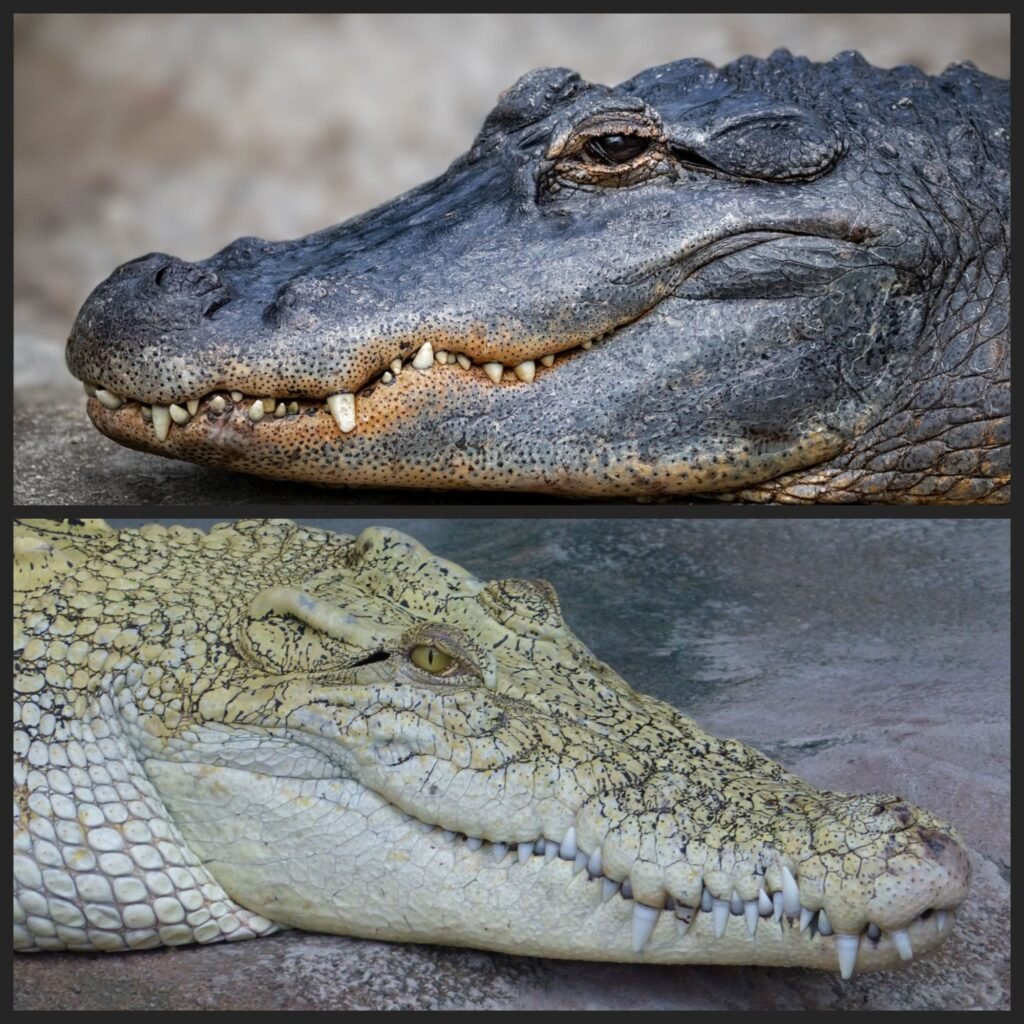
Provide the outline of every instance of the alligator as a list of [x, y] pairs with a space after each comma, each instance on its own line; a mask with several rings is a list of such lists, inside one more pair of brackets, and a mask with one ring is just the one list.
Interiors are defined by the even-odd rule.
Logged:
[[951, 827], [895, 795], [846, 795], [818, 790], [740, 741], [715, 739], [667, 703], [634, 691], [569, 631], [552, 586], [542, 579], [483, 581], [393, 529], [370, 528], [353, 538], [278, 520], [252, 520], [200, 530], [175, 525], [112, 530], [100, 521], [34, 521], [15, 528], [14, 944], [18, 950], [123, 950], [254, 937], [284, 927], [387, 940], [455, 945], [546, 957], [660, 963], [735, 963], [838, 968], [841, 973], [892, 967], [937, 947], [951, 932], [970, 880], [968, 853]]
[[108, 437], [137, 449], [262, 476], [340, 486], [527, 491], [588, 498], [696, 496], [775, 502], [1004, 502], [1009, 500], [1009, 84], [961, 63], [932, 78], [913, 67], [877, 69], [852, 52], [818, 65], [780, 50], [767, 59], [743, 58], [720, 69], [693, 58], [650, 69], [615, 88], [591, 84], [565, 68], [530, 71], [501, 96], [469, 151], [439, 177], [359, 217], [292, 242], [243, 237], [198, 264], [155, 252], [122, 265], [87, 298], [73, 327], [66, 351], [68, 367], [84, 383], [90, 419]]

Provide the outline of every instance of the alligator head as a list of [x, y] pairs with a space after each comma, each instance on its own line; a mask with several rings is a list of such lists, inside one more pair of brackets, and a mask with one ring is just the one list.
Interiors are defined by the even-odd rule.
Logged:
[[[27, 526], [20, 540], [17, 631], [19, 715], [15, 795], [27, 813], [74, 818], [74, 807], [39, 758], [66, 765], [53, 751], [66, 741], [68, 753], [143, 779], [156, 803], [128, 802], [115, 834], [100, 814], [89, 847], [121, 851], [110, 867], [199, 863], [239, 906], [281, 925], [382, 939], [462, 945], [550, 957], [647, 962], [802, 965], [852, 971], [894, 966], [938, 945], [949, 935], [970, 877], [967, 856], [951, 827], [897, 796], [823, 793], [737, 740], [717, 740], [664, 702], [635, 692], [571, 634], [550, 584], [539, 580], [482, 581], [391, 529], [369, 529], [353, 539], [279, 522], [246, 522], [210, 531]], [[61, 724], [45, 753], [34, 753], [40, 688]], [[177, 942], [223, 937], [207, 916], [173, 937]], [[19, 900], [30, 905], [32, 865], [15, 866]], [[25, 835], [46, 836], [45, 825], [28, 818]], [[19, 799], [18, 763], [31, 789]], [[173, 825], [156, 830], [156, 806]], [[187, 871], [181, 887], [200, 888]]]
[[87, 299], [69, 339], [66, 361], [91, 396], [88, 414], [107, 436], [142, 450], [272, 477], [346, 485], [527, 490], [586, 496], [710, 493], [795, 500], [1006, 500], [1008, 475], [1008, 85], [961, 65], [934, 79], [910, 67], [885, 72], [848, 53], [820, 66], [781, 52], [764, 61], [746, 58], [719, 70], [693, 59], [653, 68], [614, 89], [587, 83], [566, 69], [532, 71], [503, 94], [472, 147], [443, 176], [361, 217], [296, 241], [274, 243], [244, 237], [200, 264], [152, 253], [122, 266]]

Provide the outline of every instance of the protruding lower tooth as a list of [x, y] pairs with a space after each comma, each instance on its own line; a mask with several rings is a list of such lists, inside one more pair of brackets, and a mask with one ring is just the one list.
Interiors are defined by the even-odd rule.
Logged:
[[562, 859], [571, 860], [575, 859], [577, 852], [576, 835], [574, 826], [569, 826], [564, 835], [559, 848], [559, 855]]
[[593, 345], [593, 340], [589, 340], [582, 343], [581, 346], [582, 349], [587, 350], [591, 349]]
[[83, 389], [86, 395], [90, 397], [96, 397], [97, 389], [92, 385], [86, 382], [83, 382]]
[[689, 928], [695, 916], [695, 912], [693, 908], [681, 906], [677, 906], [675, 913], [677, 921], [677, 932], [679, 936], [683, 936]]
[[715, 898], [712, 898], [712, 914], [715, 936], [720, 938], [724, 933], [729, 915], [730, 905], [729, 901]]
[[706, 913], [710, 913], [712, 911], [713, 903], [713, 898], [708, 889], [704, 887], [701, 894], [701, 910]]
[[878, 940], [881, 935], [881, 930], [876, 924], [870, 923], [867, 928], [867, 935], [870, 940]]
[[740, 896], [734, 890], [730, 897], [730, 911], [733, 916], [738, 916], [744, 912], [744, 902]]
[[578, 849], [574, 860], [573, 875], [577, 874], [586, 867], [589, 859], [588, 855], [583, 850]]
[[216, 395], [210, 399], [209, 408], [214, 413], [219, 414], [223, 413], [227, 403], [225, 399], [222, 395]]
[[449, 353], [443, 349], [433, 355], [436, 362], [441, 365], [446, 365], [449, 361]]
[[517, 847], [517, 854], [520, 865], [521, 864], [525, 863], [533, 854], [535, 844], [531, 842], [520, 842]]
[[913, 960], [913, 953], [911, 943], [908, 933], [903, 930], [899, 930], [891, 932], [891, 937], [894, 944], [901, 959], [905, 961]]
[[601, 848], [597, 845], [591, 854], [587, 865], [589, 873], [594, 877], [602, 875], [602, 863]]
[[799, 930], [802, 932], [808, 928], [814, 916], [814, 912], [804, 907], [801, 907], [800, 914], [800, 921]]
[[115, 410], [119, 408], [124, 404], [124, 400], [112, 392], [102, 389], [95, 389], [95, 398], [105, 407], [110, 410]]
[[559, 855], [559, 843], [550, 839], [546, 839], [544, 851], [545, 863], [549, 863]]
[[826, 936], [833, 934], [833, 929], [824, 908], [822, 908], [818, 914], [818, 930], [821, 935]]
[[152, 410], [151, 406], [147, 405], [141, 405], [140, 409], [143, 419], [149, 422], [152, 422]]
[[851, 978], [854, 972], [859, 946], [859, 936], [852, 934], [846, 934], [838, 933], [835, 939], [841, 977], [845, 980]]
[[229, 391], [229, 394], [231, 399], [234, 403], [238, 403], [242, 401], [244, 396], [242, 392], [235, 390]]
[[287, 408], [285, 402], [279, 402], [275, 408], [274, 413], [275, 418], [282, 418], [286, 416], [287, 412]]
[[535, 377], [535, 362], [532, 360], [526, 360], [515, 366], [514, 369], [515, 376], [521, 381], [529, 383], [533, 381]]
[[457, 353], [455, 357], [458, 364], [463, 370], [467, 370], [471, 367], [472, 363], [469, 357], [462, 353]]
[[199, 398], [186, 401], [186, 407], [190, 415], [193, 416], [197, 414], [200, 402]]
[[748, 932], [752, 937], [756, 935], [757, 926], [759, 921], [758, 905], [758, 901], [745, 901], [744, 906], [744, 916]]
[[771, 915], [773, 910], [773, 904], [771, 899], [763, 889], [760, 889], [758, 895], [758, 911], [760, 915], [766, 917]]
[[185, 425], [190, 421], [191, 417], [190, 413], [180, 405], [172, 403], [168, 408], [171, 419], [178, 425]]
[[264, 416], [265, 412], [263, 402], [262, 400], [258, 399], [251, 404], [248, 413], [248, 418], [253, 422], [259, 422]]
[[799, 891], [794, 877], [786, 865], [782, 865], [783, 905], [785, 912], [788, 916], [794, 917], [798, 915], [801, 909], [799, 897]]
[[772, 894], [773, 910], [772, 918], [774, 922], [780, 922], [783, 914], [783, 896], [782, 892], [776, 892]]
[[157, 438], [161, 441], [165, 441], [169, 434], [171, 422], [170, 414], [167, 406], [153, 404], [152, 409], [152, 421]]
[[950, 916], [948, 912], [944, 910], [938, 910], [936, 913], [936, 919], [937, 927], [940, 932], [944, 930], [947, 925]]
[[494, 858], [497, 862], [501, 862], [507, 853], [508, 848], [507, 844], [501, 843], [494, 843], [492, 850]]
[[426, 370], [431, 368], [434, 364], [434, 356], [431, 343], [429, 341], [424, 343], [413, 359], [411, 365], [418, 370]]
[[500, 382], [504, 368], [503, 364], [495, 362], [482, 363], [482, 369], [492, 382], [496, 384]]
[[652, 934], [660, 915], [660, 910], [636, 902], [633, 909], [633, 923], [632, 946], [635, 953], [641, 952]]
[[482, 839], [478, 837], [468, 837], [466, 843], [466, 844], [469, 849], [474, 851], [479, 850], [483, 843]]
[[602, 885], [602, 901], [606, 902], [619, 891], [620, 884], [610, 879], [604, 878]]
[[326, 400], [326, 404], [339, 429], [343, 433], [348, 433], [355, 429], [356, 424], [355, 413], [355, 395], [346, 393], [329, 396]]
[[552, 366], [555, 359], [555, 354], [546, 354], [540, 358], [540, 362], [544, 367], [548, 367]]

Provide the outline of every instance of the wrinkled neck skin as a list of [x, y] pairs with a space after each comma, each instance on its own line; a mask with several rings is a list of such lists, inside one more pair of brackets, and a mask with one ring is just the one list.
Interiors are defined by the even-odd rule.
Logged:
[[[501, 97], [470, 152], [439, 178], [361, 217], [292, 243], [241, 239], [199, 265], [155, 253], [120, 268], [85, 303], [68, 344], [68, 367], [86, 383], [93, 422], [115, 440], [149, 451], [266, 476], [338, 485], [523, 490], [586, 497], [693, 494], [784, 501], [999, 501], [1008, 498], [1007, 159], [1004, 84], [963, 66], [933, 80], [909, 67], [884, 73], [847, 54], [821, 66], [783, 55], [714, 68], [695, 60], [657, 67], [614, 89], [588, 84], [564, 69], [532, 72]], [[621, 165], [593, 157], [593, 140], [623, 136], [647, 148]]]
[[[934, 948], [949, 935], [969, 881], [968, 855], [950, 826], [896, 796], [823, 793], [737, 740], [718, 740], [659, 700], [636, 693], [571, 634], [550, 584], [536, 580], [481, 581], [393, 530], [371, 529], [352, 539], [279, 522], [250, 522], [210, 532], [146, 529], [64, 537], [43, 530], [57, 577], [71, 567], [87, 598], [53, 606], [54, 588], [40, 585], [39, 546], [28, 548], [22, 619], [36, 634], [24, 657], [49, 649], [35, 610], [47, 606], [66, 637], [79, 629], [114, 645], [76, 704], [122, 746], [117, 763], [134, 765], [156, 792], [189, 854], [237, 904], [265, 923], [390, 940], [441, 943], [552, 957], [645, 962], [802, 965], [852, 971], [891, 967]], [[91, 617], [106, 586], [112, 595], [99, 630]]]

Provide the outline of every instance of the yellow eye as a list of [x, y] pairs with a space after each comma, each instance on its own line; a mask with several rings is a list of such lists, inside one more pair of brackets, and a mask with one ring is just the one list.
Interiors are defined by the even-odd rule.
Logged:
[[453, 658], [438, 648], [430, 645], [417, 645], [410, 653], [410, 661], [419, 668], [431, 674], [441, 674], [452, 664]]

